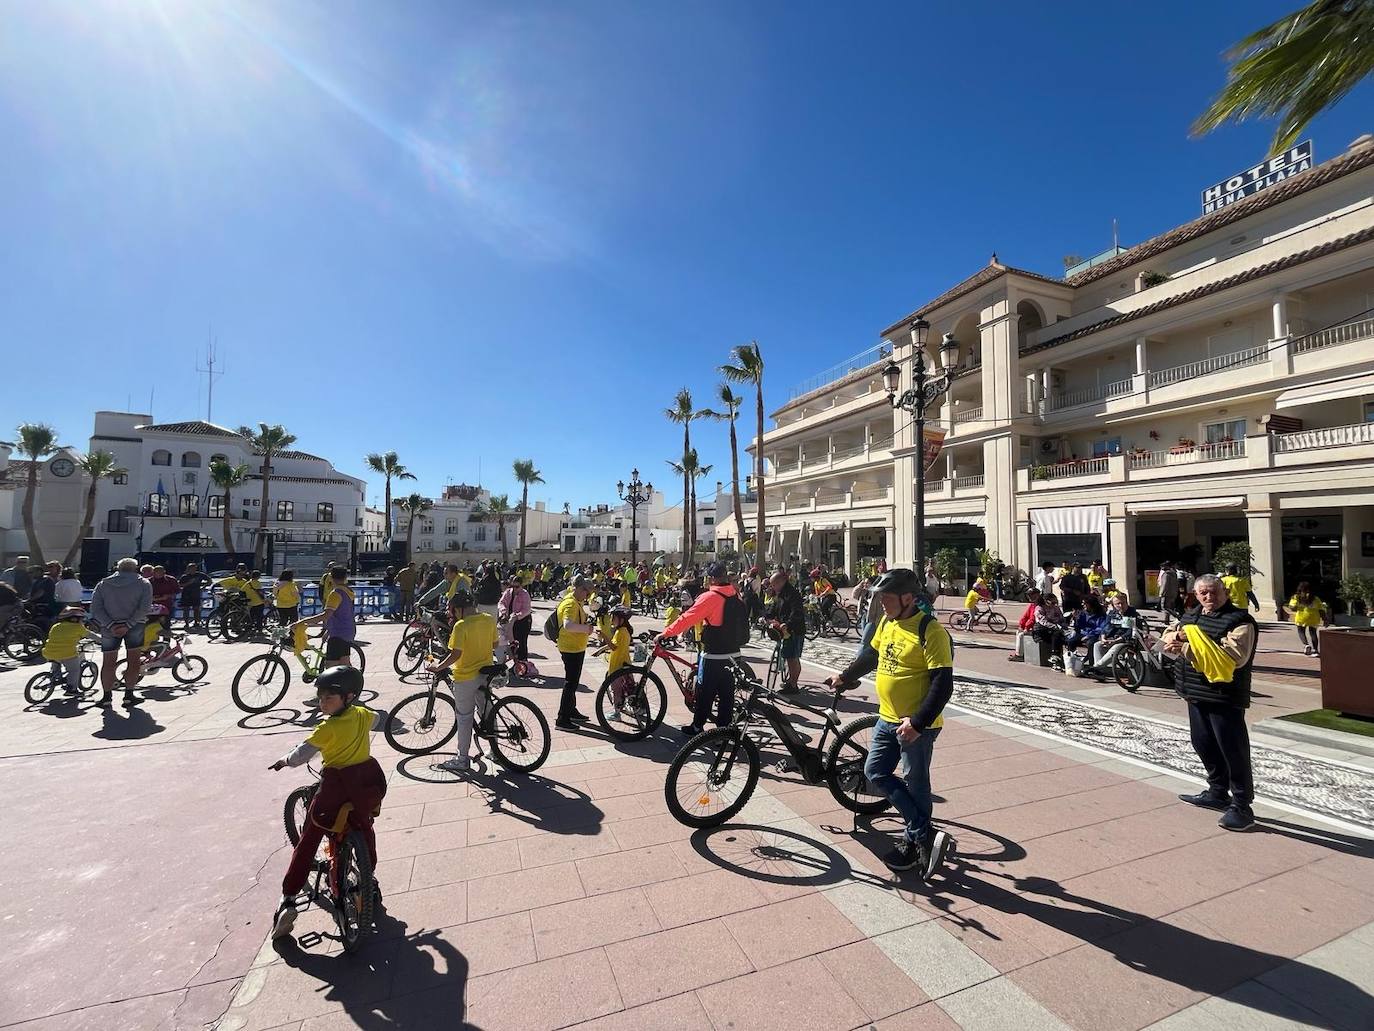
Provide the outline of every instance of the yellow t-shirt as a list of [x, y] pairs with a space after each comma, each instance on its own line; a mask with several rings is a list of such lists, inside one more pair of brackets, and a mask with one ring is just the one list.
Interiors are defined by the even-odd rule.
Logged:
[[144, 638], [141, 647], [146, 649], [152, 645], [160, 635], [162, 631], [162, 623], [155, 619], [150, 619], [145, 625]]
[[1104, 575], [1090, 570], [1086, 575], [1090, 589], [1096, 590], [1101, 588], [1104, 579]]
[[370, 758], [370, 735], [374, 718], [372, 711], [363, 706], [355, 704], [328, 718], [318, 725], [307, 740], [311, 744], [320, 749], [322, 765], [328, 768], [341, 768], [356, 765]]
[[1314, 595], [1309, 603], [1305, 604], [1301, 603], [1296, 595], [1289, 599], [1286, 607], [1293, 613], [1293, 621], [1295, 625], [1306, 627], [1318, 627], [1322, 625], [1322, 613], [1329, 608], [1324, 601]]
[[[880, 719], [895, 723], [915, 713], [930, 689], [930, 670], [952, 668], [952, 649], [948, 632], [933, 618], [929, 619], [926, 629], [926, 642], [923, 648], [918, 631], [921, 621], [927, 617], [919, 613], [907, 619], [891, 620], [884, 617], [880, 622], [874, 636], [873, 645], [879, 657], [876, 680]], [[940, 715], [932, 722], [931, 727], [941, 727], [944, 719]]]
[[981, 597], [978, 591], [970, 590], [965, 598], [964, 607], [968, 610], [975, 610]]
[[333, 594], [334, 590], [331, 574], [327, 569], [319, 585], [319, 596], [322, 607], [328, 607], [329, 597]]
[[560, 652], [573, 653], [586, 651], [588, 633], [573, 633], [566, 629], [566, 624], [571, 623], [586, 624], [587, 620], [584, 608], [576, 599], [574, 595], [570, 593], [560, 601], [557, 610], [560, 629], [556, 646]]
[[1231, 603], [1244, 611], [1248, 606], [1248, 595], [1252, 590], [1252, 582], [1247, 576], [1222, 576], [1222, 582], [1228, 593]]
[[827, 578], [820, 578], [813, 581], [813, 592], [817, 597], [834, 592], [833, 584]]
[[275, 603], [278, 608], [293, 608], [298, 606], [300, 598], [300, 588], [294, 581], [282, 581], [277, 584], [275, 595]]
[[665, 628], [677, 620], [681, 614], [681, 609], [676, 606], [668, 606], [665, 610]]
[[218, 582], [218, 586], [227, 592], [234, 591], [241, 591], [245, 596], [250, 606], [262, 605], [263, 600], [257, 584], [250, 578], [229, 577]]
[[611, 648], [607, 656], [608, 674], [613, 674], [622, 667], [629, 663], [631, 643], [628, 629], [622, 626], [615, 629], [611, 639]]
[[78, 644], [88, 634], [80, 620], [65, 620], [53, 623], [49, 630], [42, 652], [42, 657], [50, 661], [62, 661], [75, 658], [79, 651]]
[[466, 681], [477, 677], [482, 667], [493, 664], [493, 656], [498, 640], [498, 628], [494, 617], [485, 612], [472, 612], [455, 623], [448, 640], [448, 649], [460, 651], [460, 655], [451, 668], [454, 682]]

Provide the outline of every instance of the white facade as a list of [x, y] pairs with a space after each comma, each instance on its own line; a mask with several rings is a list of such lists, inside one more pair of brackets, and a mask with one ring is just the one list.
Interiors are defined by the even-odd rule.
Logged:
[[[463, 484], [448, 485], [443, 496], [432, 500], [432, 507], [414, 519], [415, 539], [412, 553], [417, 561], [452, 559], [466, 553], [499, 553], [501, 549], [497, 524], [480, 518], [477, 512], [488, 509], [492, 493], [485, 488]], [[564, 517], [562, 513], [548, 511], [544, 502], [534, 502], [526, 516], [527, 550], [552, 546], [557, 542]], [[519, 545], [520, 520], [514, 517], [506, 526], [507, 554], [516, 555]], [[406, 540], [409, 527], [409, 515], [393, 502], [396, 540]]]
[[[62, 561], [78, 537], [85, 508], [89, 481], [74, 464], [80, 453], [72, 447], [64, 446], [40, 461], [34, 509], [35, 529], [43, 559], [47, 561]], [[17, 555], [28, 555], [36, 561], [38, 556], [31, 553], [22, 517], [22, 509], [30, 465], [27, 459], [13, 457], [14, 451], [9, 444], [0, 443], [0, 560], [7, 566]]]
[[579, 508], [575, 514], [563, 514], [559, 533], [560, 550], [564, 552], [603, 555], [630, 555], [633, 533], [639, 555], [680, 552], [682, 545], [682, 509], [680, 505], [668, 506], [663, 491], [655, 489], [635, 513], [627, 503], [599, 504]]

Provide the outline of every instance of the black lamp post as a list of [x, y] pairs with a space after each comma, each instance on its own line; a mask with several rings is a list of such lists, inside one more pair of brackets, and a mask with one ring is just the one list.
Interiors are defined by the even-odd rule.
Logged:
[[652, 483], [642, 483], [639, 478], [638, 468], [632, 470], [631, 478], [628, 485], [623, 481], [618, 481], [617, 488], [619, 498], [630, 506], [632, 511], [631, 565], [637, 564], [637, 510], [640, 505], [651, 499], [653, 491]]
[[951, 333], [945, 334], [940, 351], [941, 370], [936, 375], [927, 371], [925, 349], [930, 327], [928, 322], [918, 317], [910, 327], [913, 350], [913, 386], [898, 395], [901, 378], [901, 367], [891, 358], [881, 374], [891, 407], [914, 415], [917, 455], [915, 514], [915, 549], [917, 570], [924, 567], [924, 493], [926, 464], [924, 434], [926, 409], [948, 391], [952, 382], [952, 368], [960, 345]]

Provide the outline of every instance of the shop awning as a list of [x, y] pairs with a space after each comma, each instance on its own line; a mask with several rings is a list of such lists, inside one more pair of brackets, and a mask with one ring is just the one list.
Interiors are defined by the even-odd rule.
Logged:
[[1237, 508], [1244, 506], [1245, 500], [1244, 496], [1226, 496], [1224, 497], [1190, 498], [1135, 502], [1127, 502], [1127, 511], [1132, 514], [1155, 512], [1189, 511], [1197, 509]]
[[1309, 404], [1369, 394], [1374, 395], [1374, 371], [1287, 390], [1278, 395], [1274, 405], [1278, 410]]
[[927, 515], [925, 521], [927, 525], [968, 525], [982, 528], [986, 527], [986, 517], [982, 514], [970, 514], [968, 515]]

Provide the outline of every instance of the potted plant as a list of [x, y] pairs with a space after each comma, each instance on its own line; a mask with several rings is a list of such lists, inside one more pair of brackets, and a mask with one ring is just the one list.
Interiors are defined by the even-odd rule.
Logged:
[[1169, 278], [1167, 275], [1153, 270], [1147, 270], [1141, 273], [1140, 278], [1142, 288], [1149, 288], [1167, 282]]
[[1247, 577], [1252, 576], [1254, 552], [1247, 541], [1232, 541], [1222, 545], [1215, 550], [1212, 557], [1212, 570], [1218, 574], [1224, 573], [1228, 567], [1234, 565], [1237, 569], [1240, 576]]
[[948, 547], [937, 550], [932, 559], [936, 574], [940, 580], [942, 587], [947, 588], [953, 587], [956, 575], [961, 574], [965, 567], [964, 560], [958, 550]]
[[1169, 454], [1185, 454], [1193, 452], [1196, 446], [1196, 442], [1190, 438], [1180, 436], [1176, 445], [1171, 446], [1169, 450]]
[[1344, 576], [1338, 586], [1338, 597], [1350, 604], [1351, 616], [1368, 618], [1369, 624], [1374, 627], [1374, 575], [1356, 571]]
[[1044, 480], [1049, 478], [1050, 470], [1050, 466], [1043, 464], [1036, 464], [1031, 469], [1031, 480]]

